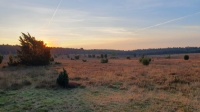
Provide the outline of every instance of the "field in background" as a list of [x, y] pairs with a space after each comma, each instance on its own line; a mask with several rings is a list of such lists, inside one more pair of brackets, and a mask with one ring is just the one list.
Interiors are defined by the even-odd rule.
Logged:
[[[128, 60], [124, 58], [114, 59], [109, 59], [109, 63], [105, 64], [100, 63], [100, 59], [87, 59], [87, 62], [82, 62], [82, 60], [71, 60], [66, 57], [68, 56], [60, 56], [54, 60], [57, 62], [61, 62], [61, 64], [56, 64], [54, 63], [49, 66], [33, 67], [22, 66], [1, 68], [6, 65], [7, 57], [0, 67], [0, 111], [4, 112], [20, 111], [75, 111], [81, 112], [100, 111], [113, 111], [117, 112], [126, 111], [142, 112], [140, 111], [157, 112], [196, 112], [200, 111], [200, 54], [190, 55], [190, 60], [186, 61], [183, 59], [183, 55], [171, 55], [171, 59], [165, 59], [165, 56], [154, 56], [150, 65], [148, 66], [144, 66], [140, 63], [138, 58], [132, 58]], [[66, 89], [59, 88], [56, 84], [56, 79], [62, 68], [65, 68], [69, 74], [70, 82], [75, 82], [81, 84], [80, 88]]]

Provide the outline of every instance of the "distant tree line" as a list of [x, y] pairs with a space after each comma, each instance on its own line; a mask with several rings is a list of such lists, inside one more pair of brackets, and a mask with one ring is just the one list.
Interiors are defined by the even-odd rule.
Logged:
[[[69, 48], [51, 47], [51, 54], [59, 55], [80, 54], [96, 54], [105, 54], [123, 56], [127, 55], [131, 56], [138, 57], [145, 55], [161, 55], [168, 54], [166, 55], [173, 54], [177, 54], [194, 53], [200, 53], [200, 47], [187, 47], [183, 48], [177, 47], [171, 48], [167, 48], [149, 49], [145, 49], [131, 50], [127, 51], [123, 50], [105, 50], [107, 49], [99, 50], [100, 49], [85, 50], [82, 48], [79, 49]], [[5, 55], [12, 54], [16, 54], [18, 49], [21, 47], [17, 45], [11, 46], [13, 45], [0, 45], [0, 54]]]

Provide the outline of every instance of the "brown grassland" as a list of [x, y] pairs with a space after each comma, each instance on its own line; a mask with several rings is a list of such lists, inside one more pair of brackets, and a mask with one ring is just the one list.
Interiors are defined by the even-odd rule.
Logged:
[[[54, 63], [48, 66], [33, 67], [27, 66], [5, 67], [7, 59], [0, 65], [0, 112], [30, 111], [34, 112], [39, 111], [57, 111], [88, 112], [92, 111], [103, 112], [180, 112], [200, 112], [200, 54], [190, 54], [190, 60], [187, 61], [183, 59], [183, 55], [171, 55], [171, 59], [167, 59], [158, 56], [152, 57], [152, 61], [149, 66], [145, 66], [140, 63], [138, 58], [132, 58], [130, 61], [124, 58], [114, 59], [109, 59], [109, 62], [104, 64], [100, 63], [100, 59], [87, 59], [87, 63], [80, 60], [71, 60], [64, 56], [60, 56], [54, 60], [62, 64], [56, 64]], [[80, 87], [72, 89], [64, 89], [57, 86], [56, 81], [58, 75], [62, 68], [65, 68], [69, 74], [70, 82], [74, 82], [82, 85]]]

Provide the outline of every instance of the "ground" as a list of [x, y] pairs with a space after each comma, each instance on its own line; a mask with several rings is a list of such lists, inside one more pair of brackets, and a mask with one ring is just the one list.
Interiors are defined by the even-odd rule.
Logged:
[[[140, 63], [138, 58], [132, 58], [129, 60], [125, 58], [113, 59], [109, 59], [109, 62], [104, 64], [100, 63], [100, 59], [90, 59], [83, 57], [79, 60], [71, 60], [66, 57], [68, 56], [60, 56], [54, 59], [56, 62], [60, 62], [62, 64], [55, 64], [54, 62], [48, 66], [32, 67], [28, 66], [2, 67], [6, 65], [7, 57], [0, 66], [0, 112], [32, 111], [33, 112], [39, 111], [44, 112], [48, 111], [51, 112], [57, 111], [88, 112], [92, 111], [103, 112], [155, 112], [200, 112], [200, 54], [190, 54], [190, 60], [187, 61], [183, 59], [183, 55], [171, 55], [171, 59], [166, 59], [165, 56], [153, 56], [152, 61], [149, 66], [145, 66]], [[56, 79], [63, 68], [67, 70], [70, 78], [70, 82], [81, 84], [79, 87], [71, 89], [64, 89], [59, 87], [56, 83]], [[87, 59], [87, 63], [82, 61], [82, 58]]]

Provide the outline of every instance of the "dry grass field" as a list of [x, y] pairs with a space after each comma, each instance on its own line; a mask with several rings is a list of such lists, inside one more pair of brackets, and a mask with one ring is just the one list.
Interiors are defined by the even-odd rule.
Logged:
[[[57, 62], [61, 62], [61, 64], [56, 64], [54, 63], [49, 66], [32, 67], [28, 66], [7, 67], [2, 68], [6, 63], [6, 59], [0, 66], [0, 112], [14, 112], [18, 111], [45, 112], [63, 111], [64, 112], [68, 111], [75, 112], [88, 112], [92, 111], [99, 112], [200, 112], [200, 54], [190, 54], [190, 60], [186, 61], [183, 59], [183, 55], [171, 55], [171, 59], [167, 59], [158, 56], [152, 57], [152, 61], [149, 66], [145, 66], [140, 63], [138, 58], [132, 58], [130, 61], [124, 58], [114, 59], [109, 59], [109, 63], [102, 64], [99, 59], [87, 59], [87, 63], [80, 60], [71, 60], [64, 56], [60, 56], [54, 60]], [[70, 82], [74, 82], [82, 85], [80, 87], [72, 89], [62, 89], [56, 85], [56, 79], [62, 68], [65, 68], [69, 74]]]

